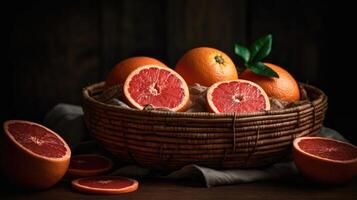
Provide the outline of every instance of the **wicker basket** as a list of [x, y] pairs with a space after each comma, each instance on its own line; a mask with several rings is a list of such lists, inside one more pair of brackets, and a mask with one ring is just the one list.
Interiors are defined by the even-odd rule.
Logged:
[[327, 105], [327, 96], [320, 90], [312, 86], [302, 84], [306, 91], [310, 101], [298, 106], [281, 110], [244, 114], [237, 114], [231, 113], [227, 114], [201, 113], [182, 113], [162, 111], [143, 111], [122, 108], [115, 105], [105, 104], [92, 97], [102, 92], [104, 83], [97, 83], [83, 89], [83, 106], [86, 124], [93, 136], [102, 143], [105, 148], [122, 160], [136, 162], [144, 166], [166, 170], [176, 169], [191, 163], [214, 168], [247, 168], [263, 166], [277, 161], [290, 154], [292, 141], [297, 137], [317, 134], [322, 126]]

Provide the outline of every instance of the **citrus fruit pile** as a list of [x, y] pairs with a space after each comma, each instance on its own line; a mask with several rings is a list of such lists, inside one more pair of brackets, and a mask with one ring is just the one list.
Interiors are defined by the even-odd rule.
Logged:
[[138, 187], [138, 181], [124, 177], [112, 176], [98, 176], [105, 174], [111, 170], [113, 166], [113, 162], [109, 159], [103, 156], [92, 154], [71, 156], [71, 150], [64, 140], [57, 134], [51, 130], [39, 124], [32, 122], [20, 120], [10, 120], [5, 122], [3, 126], [4, 134], [1, 135], [0, 142], [0, 150], [1, 154], [0, 161], [1, 173], [6, 176], [9, 181], [18, 187], [37, 190], [50, 188], [57, 183], [64, 177], [71, 179], [76, 178], [80, 178], [72, 180], [71, 185], [75, 190], [86, 193], [107, 194], [114, 194], [125, 193], [135, 191]]
[[160, 61], [154, 58], [146, 57], [134, 57], [126, 59], [120, 62], [111, 70], [106, 79], [104, 88], [107, 89], [116, 85], [122, 85], [124, 95], [120, 100], [133, 108], [142, 110], [149, 106], [154, 109], [162, 109], [171, 111], [182, 112], [186, 111], [195, 105], [195, 97], [190, 96], [190, 88], [194, 85], [199, 85], [208, 89], [204, 90], [205, 95], [205, 112], [223, 113], [246, 113], [266, 111], [271, 109], [270, 100], [273, 99], [286, 102], [300, 101], [300, 92], [299, 87], [295, 79], [284, 69], [276, 65], [268, 63], [263, 63], [264, 67], [274, 72], [277, 77], [269, 77], [254, 73], [254, 68], [246, 70], [238, 76], [238, 70], [230, 57], [220, 50], [208, 47], [199, 47], [187, 51], [178, 61], [173, 71]]

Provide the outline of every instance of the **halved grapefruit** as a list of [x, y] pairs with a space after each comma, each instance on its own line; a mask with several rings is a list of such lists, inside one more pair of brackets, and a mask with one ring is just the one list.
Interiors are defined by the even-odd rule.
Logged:
[[131, 57], [121, 61], [113, 67], [113, 68], [107, 76], [104, 89], [105, 88], [106, 89], [115, 85], [119, 84], [123, 84], [130, 73], [136, 69], [141, 66], [148, 65], [156, 65], [164, 67], [168, 67], [165, 64], [158, 60], [154, 58], [143, 56], [138, 56], [136, 57]]
[[64, 140], [57, 134], [51, 130], [39, 124], [27, 121], [17, 120], [11, 120], [4, 123], [3, 127], [5, 134], [2, 134], [1, 143], [1, 168], [3, 172], [8, 178], [12, 182], [20, 186], [32, 189], [43, 189], [51, 187], [61, 179], [67, 171], [71, 154], [71, 150]]
[[172, 111], [184, 111], [188, 108], [189, 102], [189, 90], [187, 85], [184, 79], [177, 73], [173, 70], [163, 67], [155, 65], [147, 65], [139, 68], [135, 70], [129, 75], [124, 84], [124, 94], [128, 103], [133, 107], [142, 110], [146, 105], [150, 105], [154, 108], [163, 108], [168, 109]]
[[85, 177], [99, 175], [105, 174], [107, 172], [112, 169], [113, 163], [110, 159], [100, 155], [92, 154], [83, 154], [85, 155], [80, 155], [72, 156], [71, 158], [69, 167], [66, 176], [71, 178], [78, 177]]
[[270, 108], [270, 103], [266, 93], [261, 87], [254, 83], [250, 81], [242, 80], [233, 80], [231, 81], [224, 81], [218, 82], [212, 85], [207, 91], [207, 99], [208, 107], [209, 111], [216, 113], [244, 113], [257, 112], [271, 109]]
[[312, 180], [319, 182], [330, 183], [341, 183], [350, 179], [357, 174], [357, 147], [351, 144], [331, 139], [319, 137], [301, 137], [294, 140], [293, 147], [293, 151], [294, 159], [295, 163], [301, 174]]
[[74, 189], [80, 192], [86, 193], [101, 194], [116, 194], [127, 193], [132, 192], [138, 189], [138, 181], [128, 178], [124, 177], [112, 176], [98, 176], [96, 177], [90, 177], [77, 179], [72, 181], [71, 184]]

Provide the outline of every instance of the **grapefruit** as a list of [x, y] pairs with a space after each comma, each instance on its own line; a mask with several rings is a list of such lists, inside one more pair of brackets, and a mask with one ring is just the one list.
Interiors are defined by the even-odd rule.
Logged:
[[113, 165], [113, 162], [109, 159], [103, 156], [94, 154], [83, 154], [85, 155], [80, 155], [72, 156], [70, 160], [70, 164], [66, 175], [69, 177], [86, 177], [91, 176], [100, 175], [104, 174], [112, 169]]
[[357, 174], [357, 147], [351, 144], [331, 139], [319, 137], [301, 137], [294, 140], [293, 145], [293, 154], [295, 163], [301, 174], [314, 181], [326, 183], [341, 183], [350, 179]]
[[292, 75], [287, 71], [281, 67], [273, 64], [267, 63], [263, 63], [275, 71], [279, 76], [279, 78], [262, 76], [254, 73], [250, 70], [246, 70], [244, 73], [240, 74], [240, 78], [254, 82], [263, 88], [269, 97], [271, 97], [288, 102], [292, 102], [300, 100], [300, 92], [298, 84]]
[[80, 192], [86, 193], [103, 194], [117, 194], [133, 192], [133, 191], [137, 190], [138, 186], [138, 181], [124, 177], [112, 176], [98, 176], [96, 177], [90, 177], [77, 179], [72, 181], [71, 184], [74, 189]]
[[139, 67], [146, 65], [156, 65], [164, 67], [168, 67], [165, 64], [158, 60], [154, 58], [142, 56], [137, 56], [139, 57], [134, 57], [128, 58], [120, 62], [114, 66], [114, 67], [107, 76], [105, 84], [106, 89], [115, 85], [122, 83], [124, 83], [128, 75], [133, 71]]
[[217, 82], [221, 81], [230, 80], [234, 80], [238, 79], [238, 74], [235, 66], [232, 60], [223, 52], [217, 49], [206, 47], [199, 47], [190, 50], [183, 55], [177, 63], [174, 69], [186, 80], [187, 84], [192, 85], [195, 83], [208, 87]]
[[209, 111], [216, 113], [230, 113], [234, 112], [239, 113], [244, 113], [257, 112], [271, 109], [270, 108], [270, 103], [267, 95], [261, 87], [254, 83], [249, 81], [243, 80], [235, 80], [233, 81], [223, 81], [213, 84], [207, 91], [207, 99], [208, 107]]
[[148, 65], [139, 68], [133, 71], [128, 77], [124, 84], [124, 95], [128, 103], [133, 107], [142, 110], [146, 105], [150, 105], [154, 108], [164, 108], [173, 111], [185, 111], [189, 104], [189, 90], [187, 85], [185, 81], [181, 76], [171, 69], [155, 65]]
[[3, 174], [7, 176], [10, 181], [20, 186], [31, 189], [43, 189], [48, 188], [54, 185], [63, 177], [67, 170], [70, 161], [71, 151], [65, 141], [57, 134], [51, 130], [39, 124], [27, 121], [17, 120], [11, 120], [5, 122], [3, 126], [5, 134], [2, 135], [1, 142], [1, 167]]

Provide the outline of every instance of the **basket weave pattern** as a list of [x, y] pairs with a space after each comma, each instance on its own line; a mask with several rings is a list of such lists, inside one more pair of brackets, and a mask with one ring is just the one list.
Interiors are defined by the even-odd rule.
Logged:
[[231, 113], [225, 114], [203, 113], [182, 113], [162, 111], [144, 111], [122, 108], [118, 106], [103, 103], [92, 97], [102, 92], [104, 83], [97, 83], [83, 89], [83, 106], [86, 124], [92, 135], [108, 150], [122, 160], [133, 161], [145, 166], [167, 170], [176, 169], [191, 163], [214, 168], [247, 168], [263, 166], [277, 161], [290, 154], [292, 141], [297, 137], [317, 134], [322, 126], [327, 106], [327, 96], [320, 90], [312, 86], [301, 84], [307, 92], [310, 101], [295, 107], [279, 110], [245, 114], [237, 114]]

